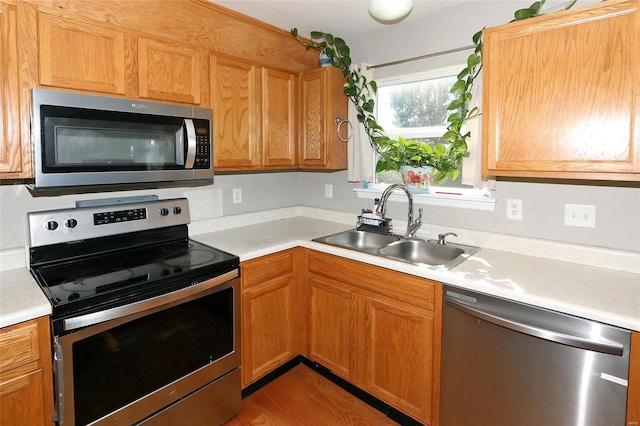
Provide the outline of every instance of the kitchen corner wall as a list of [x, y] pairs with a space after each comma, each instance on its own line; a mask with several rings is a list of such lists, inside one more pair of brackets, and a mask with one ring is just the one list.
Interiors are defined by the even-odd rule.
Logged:
[[[515, 182], [497, 181], [495, 190], [490, 195], [497, 200], [494, 212], [440, 206], [414, 205], [415, 212], [420, 206], [424, 209], [422, 231], [429, 233], [429, 225], [477, 230], [495, 233], [623, 250], [640, 252], [640, 188], [634, 187], [601, 186], [596, 184]], [[358, 199], [353, 189], [361, 185], [348, 183], [346, 172], [329, 173], [300, 173], [300, 201], [302, 205], [340, 211], [353, 212], [354, 224], [358, 213], [364, 208], [372, 208], [371, 199]], [[583, 204], [596, 206], [596, 228], [571, 227], [564, 225], [564, 204]], [[506, 219], [507, 199], [522, 199], [523, 219], [519, 220]], [[386, 215], [400, 221], [406, 221], [407, 202], [391, 202]], [[333, 198], [324, 198], [324, 184], [333, 184]], [[401, 234], [404, 229], [394, 230]]]
[[[502, 181], [496, 182], [496, 190], [491, 194], [497, 201], [494, 212], [488, 212], [455, 208], [424, 206], [423, 228], [428, 230], [429, 224], [466, 228], [498, 233], [640, 252], [640, 183], [617, 184], [612, 182], [604, 183], [595, 182], [543, 183], [532, 181]], [[475, 1], [443, 9], [434, 16], [420, 19], [410, 19], [395, 25], [380, 25], [379, 29], [358, 40], [345, 40], [350, 44], [353, 63], [381, 64], [470, 45], [473, 34], [484, 28], [509, 22], [517, 9], [528, 7], [531, 1]], [[301, 202], [305, 205], [352, 212], [356, 215], [363, 208], [370, 208], [371, 200], [357, 198], [353, 192], [354, 184], [346, 183], [347, 173], [339, 172], [330, 175], [307, 173], [301, 175]], [[464, 63], [470, 51], [466, 51], [393, 66], [375, 69], [374, 79], [378, 79]], [[564, 204], [583, 204], [596, 206], [596, 227], [592, 229], [564, 226]], [[519, 221], [506, 219], [506, 199], [520, 199], [523, 205], [523, 219]], [[406, 220], [406, 203], [391, 203], [387, 211], [388, 215], [399, 220]], [[333, 183], [333, 199], [324, 198], [323, 187], [325, 183]], [[597, 2], [593, 0], [579, 0], [574, 7], [579, 7]], [[542, 10], [563, 2], [548, 1]]]
[[[215, 175], [213, 185], [196, 187], [152, 189], [63, 195], [55, 196], [33, 196], [24, 185], [0, 185], [0, 251], [26, 246], [26, 214], [32, 211], [73, 208], [77, 200], [97, 199], [157, 194], [160, 199], [179, 197], [189, 197], [193, 218], [206, 219], [214, 217], [228, 216], [299, 205], [299, 172], [288, 173], [278, 173]], [[234, 187], [242, 190], [242, 202], [234, 205], [232, 197]], [[193, 208], [197, 204], [197, 212]]]

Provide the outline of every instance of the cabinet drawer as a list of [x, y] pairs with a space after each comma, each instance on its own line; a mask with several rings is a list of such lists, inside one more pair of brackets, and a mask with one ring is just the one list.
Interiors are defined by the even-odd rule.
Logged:
[[313, 251], [309, 251], [308, 268], [310, 272], [350, 284], [357, 287], [375, 292], [379, 294], [432, 310], [434, 309], [434, 295], [436, 282], [427, 279], [389, 270], [388, 269]]
[[293, 273], [293, 251], [287, 251], [251, 260], [241, 264], [242, 272], [242, 281], [244, 290], [254, 285], [259, 284], [280, 276]]
[[4, 372], [34, 361], [39, 360], [38, 327], [37, 322], [28, 322], [30, 323], [21, 324], [4, 328], [0, 330], [0, 372]]

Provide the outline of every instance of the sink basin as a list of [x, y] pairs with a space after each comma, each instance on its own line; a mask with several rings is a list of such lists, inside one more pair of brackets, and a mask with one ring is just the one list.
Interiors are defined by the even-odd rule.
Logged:
[[313, 241], [367, 253], [390, 259], [396, 260], [418, 265], [426, 265], [431, 268], [448, 270], [461, 263], [479, 250], [479, 248], [455, 243], [448, 243], [442, 246], [433, 240], [410, 239], [396, 235], [375, 233], [355, 230], [349, 230], [339, 233], [317, 238]]
[[427, 264], [437, 266], [443, 266], [448, 264], [466, 252], [462, 249], [451, 245], [440, 245], [434, 242], [430, 242], [423, 240], [402, 240], [387, 245], [379, 250], [379, 254], [383, 256], [411, 263]]
[[350, 230], [324, 237], [314, 239], [314, 241], [356, 250], [367, 252], [374, 252], [390, 243], [399, 241], [402, 237], [386, 234], [378, 234], [370, 232], [354, 230]]

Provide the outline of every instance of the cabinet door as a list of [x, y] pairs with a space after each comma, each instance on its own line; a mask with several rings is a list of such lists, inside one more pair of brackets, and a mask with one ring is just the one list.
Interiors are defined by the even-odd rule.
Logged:
[[140, 37], [138, 41], [139, 85], [139, 96], [144, 98], [195, 104], [200, 104], [201, 80], [201, 53], [199, 49], [190, 46], [173, 43], [166, 43], [161, 41]]
[[640, 47], [640, 18], [637, 1], [616, 0], [492, 28], [485, 31], [484, 42], [483, 142], [485, 147], [484, 172], [491, 175], [595, 179], [640, 180], [640, 121], [637, 108], [640, 101], [640, 66], [637, 58]]
[[432, 418], [431, 406], [432, 398], [434, 339], [434, 312], [392, 299], [368, 293], [363, 299], [365, 316], [364, 327], [361, 333], [364, 337], [361, 352], [363, 358], [364, 370], [363, 389], [367, 391], [409, 415], [427, 424], [431, 424]]
[[29, 425], [42, 425], [51, 424], [51, 419], [47, 419], [45, 413], [49, 410], [45, 410], [43, 395], [44, 390], [43, 383], [43, 374], [42, 370], [38, 370], [4, 381], [0, 379], [0, 424], [8, 426]]
[[225, 58], [211, 56], [211, 86], [214, 114], [214, 165], [223, 169], [238, 169], [249, 168], [261, 165], [260, 138], [260, 127], [259, 78], [255, 65]]
[[297, 355], [294, 348], [292, 305], [292, 297], [291, 290], [293, 286], [291, 274], [271, 281], [264, 285], [257, 286], [242, 294], [242, 308], [243, 360], [242, 364], [243, 380], [244, 387]]
[[50, 333], [48, 317], [41, 317], [37, 319], [13, 325], [0, 329], [0, 424], [9, 426], [16, 425], [49, 425], [53, 416], [53, 378], [51, 370]]
[[356, 377], [357, 319], [357, 294], [355, 290], [343, 284], [312, 274], [309, 278], [310, 293], [309, 342], [309, 358], [320, 363], [345, 379], [355, 383]]
[[125, 34], [115, 29], [86, 21], [55, 16], [45, 13], [39, 13], [38, 18], [39, 32], [38, 36], [39, 52], [40, 84], [50, 86], [116, 94], [125, 94]]
[[263, 161], [264, 166], [292, 166], [296, 164], [296, 141], [297, 77], [293, 74], [262, 68], [262, 127]]
[[347, 165], [347, 143], [340, 140], [338, 133], [345, 139], [348, 135], [344, 128], [346, 124], [339, 130], [336, 118], [347, 118], [348, 98], [344, 95], [343, 88], [344, 79], [340, 70], [334, 67], [324, 67], [302, 73], [300, 77], [300, 94], [301, 104], [299, 158], [299, 162], [302, 168], [315, 169], [345, 169]]
[[[19, 106], [17, 25], [16, 6], [0, 3], [0, 143], [0, 176], [8, 178], [16, 178], [23, 177], [20, 173], [29, 170], [29, 165], [30, 156], [25, 154], [21, 145], [20, 133]], [[28, 151], [28, 142], [24, 148]], [[23, 160], [27, 161], [24, 165]]]

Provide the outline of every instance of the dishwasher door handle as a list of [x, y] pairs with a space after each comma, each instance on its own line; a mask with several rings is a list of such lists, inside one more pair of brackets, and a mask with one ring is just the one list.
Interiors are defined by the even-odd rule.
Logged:
[[623, 356], [623, 346], [613, 343], [599, 341], [566, 334], [530, 325], [479, 310], [449, 297], [445, 297], [445, 303], [449, 306], [477, 318], [505, 328], [553, 342], [588, 350], [619, 356]]

